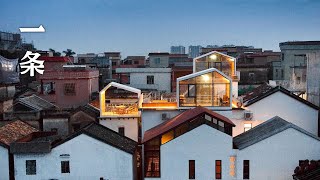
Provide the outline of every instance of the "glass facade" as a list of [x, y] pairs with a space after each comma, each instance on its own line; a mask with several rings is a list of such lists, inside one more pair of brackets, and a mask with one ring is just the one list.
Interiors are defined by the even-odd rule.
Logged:
[[204, 106], [225, 107], [229, 107], [231, 102], [230, 101], [231, 92], [230, 89], [231, 84], [230, 80], [226, 78], [219, 73], [215, 71], [204, 74], [188, 79], [179, 81], [179, 101], [180, 107], [185, 107]]
[[214, 53], [207, 56], [195, 60], [195, 72], [197, 72], [211, 68], [215, 68], [222, 72], [226, 75], [230, 77], [233, 77], [231, 76], [235, 75], [235, 64], [234, 60], [227, 56], [223, 56], [223, 55], [216, 53]]

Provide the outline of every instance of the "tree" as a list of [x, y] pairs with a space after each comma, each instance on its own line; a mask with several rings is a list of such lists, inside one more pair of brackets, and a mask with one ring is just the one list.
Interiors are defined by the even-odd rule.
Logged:
[[55, 49], [49, 48], [49, 51], [53, 53], [53, 56], [61, 56], [61, 53], [54, 50]]
[[77, 54], [70, 49], [68, 49], [65, 51], [62, 52], [66, 55], [65, 56], [69, 57], [73, 57], [73, 55]]

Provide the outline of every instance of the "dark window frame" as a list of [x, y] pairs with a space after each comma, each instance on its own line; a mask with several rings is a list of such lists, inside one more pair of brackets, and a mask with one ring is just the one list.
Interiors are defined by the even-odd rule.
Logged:
[[61, 173], [64, 173], [62, 174], [66, 173], [70, 173], [70, 162], [68, 161], [61, 161]]
[[[188, 84], [188, 97], [194, 97], [192, 98], [196, 97], [196, 91], [197, 87], [196, 89], [196, 84]], [[194, 94], [193, 96], [190, 92], [190, 86], [194, 86]]]
[[147, 78], [147, 84], [154, 84], [154, 76], [152, 75], [148, 75]]
[[195, 179], [195, 160], [189, 160], [189, 179]]
[[37, 174], [36, 161], [37, 160], [26, 160], [26, 175], [35, 175]]
[[122, 127], [118, 127], [118, 133], [123, 136], [125, 136], [125, 127], [121, 126]]
[[243, 160], [243, 179], [250, 179], [250, 161], [248, 160]]

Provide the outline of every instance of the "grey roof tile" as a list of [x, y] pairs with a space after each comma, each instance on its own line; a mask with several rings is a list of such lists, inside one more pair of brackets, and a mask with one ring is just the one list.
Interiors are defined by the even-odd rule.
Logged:
[[270, 137], [283, 131], [289, 128], [292, 128], [301, 132], [320, 141], [318, 137], [307, 131], [277, 116], [274, 117], [259, 125], [255, 127], [250, 130], [243, 133], [233, 138], [233, 142], [236, 147], [240, 150], [250, 146]]

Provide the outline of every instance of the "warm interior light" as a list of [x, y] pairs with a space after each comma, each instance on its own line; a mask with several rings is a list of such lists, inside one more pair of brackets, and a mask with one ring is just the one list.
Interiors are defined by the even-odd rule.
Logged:
[[207, 75], [204, 75], [202, 76], [204, 81], [209, 81], [210, 79], [211, 78]]
[[230, 58], [229, 61], [234, 61], [234, 59], [232, 58]]
[[210, 59], [216, 61], [217, 59], [217, 55], [215, 54], [213, 54], [209, 56]]

